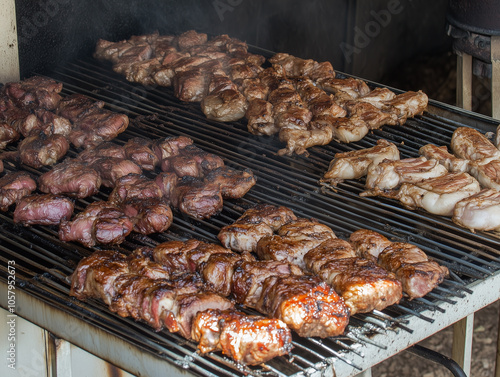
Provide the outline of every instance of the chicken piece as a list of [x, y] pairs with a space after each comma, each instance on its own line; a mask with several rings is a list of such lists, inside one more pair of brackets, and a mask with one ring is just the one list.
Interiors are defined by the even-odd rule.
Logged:
[[304, 263], [306, 270], [311, 271], [314, 273], [318, 273], [324, 265], [333, 260], [350, 259], [356, 257], [356, 252], [350, 243], [344, 240], [336, 238], [329, 238], [305, 254], [304, 259]]
[[47, 136], [43, 133], [39, 133], [25, 138], [18, 144], [18, 151], [21, 162], [26, 165], [38, 169], [44, 166], [48, 166], [56, 164], [67, 152], [69, 148], [69, 144], [66, 138], [61, 135], [53, 135]]
[[199, 102], [204, 99], [207, 93], [208, 81], [207, 73], [199, 67], [195, 67], [191, 69], [177, 72], [176, 73], [173, 80], [174, 94], [176, 97], [182, 101], [191, 102]]
[[208, 94], [216, 94], [226, 90], [238, 90], [237, 86], [225, 73], [221, 72], [222, 73], [213, 73], [210, 79], [208, 87]]
[[432, 144], [427, 144], [419, 149], [419, 154], [424, 157], [428, 159], [434, 159], [439, 161], [439, 163], [446, 167], [447, 170], [452, 173], [466, 172], [468, 169], [468, 165], [469, 161], [465, 159], [455, 157], [453, 154], [449, 153], [446, 146], [441, 146], [439, 147]]
[[269, 102], [263, 99], [252, 99], [250, 101], [245, 115], [248, 121], [248, 125], [247, 127], [249, 132], [255, 135], [273, 135], [279, 131], [279, 127], [275, 123], [273, 111], [273, 105]]
[[132, 161], [124, 159], [112, 157], [98, 157], [92, 161], [88, 161], [90, 167], [98, 171], [101, 178], [101, 182], [103, 186], [111, 188], [115, 187], [117, 181], [121, 178], [130, 174], [135, 174], [139, 175], [143, 173], [140, 167]]
[[163, 196], [162, 196], [164, 201], [169, 203], [175, 193], [175, 188], [180, 179], [174, 172], [160, 172], [156, 177], [154, 181], [159, 186]]
[[55, 134], [62, 135], [68, 137], [71, 132], [73, 128], [72, 124], [68, 119], [61, 116], [57, 115], [53, 112], [42, 109], [38, 109], [35, 113], [41, 122], [41, 128], [43, 132], [47, 135], [51, 135]]
[[218, 310], [211, 309], [198, 313], [193, 321], [192, 332], [192, 339], [198, 343], [198, 348], [202, 354], [214, 351], [220, 351], [239, 363], [247, 365], [255, 365], [263, 363], [275, 357], [287, 354], [292, 349], [292, 342], [291, 333], [284, 322], [278, 319], [249, 315], [233, 310]]
[[360, 97], [364, 96], [370, 93], [370, 89], [367, 84], [363, 81], [358, 79], [352, 78], [338, 79], [340, 78], [327, 78], [318, 81], [318, 86], [322, 89], [328, 92], [336, 94], [340, 92], [346, 94], [349, 99], [356, 99]]
[[399, 151], [396, 145], [384, 139], [379, 139], [374, 147], [335, 154], [335, 158], [330, 163], [328, 170], [322, 178], [322, 182], [327, 182], [335, 186], [347, 179], [358, 179], [366, 175], [370, 166], [375, 166], [384, 160], [399, 160], [400, 156]]
[[159, 161], [162, 161], [167, 158], [179, 155], [181, 150], [188, 146], [193, 144], [193, 140], [187, 137], [183, 136], [179, 136], [177, 137], [167, 137], [162, 140], [159, 140], [153, 143], [152, 149], [157, 156]]
[[384, 105], [384, 102], [394, 99], [396, 96], [396, 94], [387, 88], [378, 87], [372, 90], [368, 93], [357, 99], [360, 102], [365, 102], [369, 103], [377, 108], [382, 109]]
[[26, 172], [10, 172], [0, 178], [0, 211], [7, 211], [12, 204], [35, 191], [37, 187], [36, 181]]
[[257, 224], [264, 223], [270, 226], [273, 231], [276, 231], [284, 225], [292, 221], [297, 220], [297, 218], [291, 209], [283, 206], [277, 206], [265, 203], [256, 206], [245, 211], [243, 215], [237, 219], [237, 223]]
[[196, 219], [205, 219], [217, 214], [223, 209], [223, 201], [219, 185], [205, 182], [198, 178], [187, 176], [181, 179], [177, 184], [174, 190], [174, 194], [170, 198], [173, 206], [185, 214]]
[[159, 199], [153, 198], [154, 199], [127, 200], [121, 204], [121, 207], [126, 216], [130, 218], [134, 225], [133, 230], [138, 233], [147, 235], [154, 233], [161, 233], [167, 230], [171, 226], [173, 219], [172, 211], [168, 205]]
[[56, 195], [61, 194], [77, 198], [85, 198], [97, 194], [101, 184], [101, 178], [98, 172], [92, 168], [88, 167], [85, 162], [75, 159], [68, 159], [63, 162], [56, 165], [49, 171], [41, 175], [38, 179], [38, 183], [40, 191]]
[[179, 154], [162, 160], [161, 165], [162, 171], [173, 171], [180, 177], [190, 176], [200, 178], [204, 177], [209, 172], [214, 169], [224, 166], [224, 161], [217, 155], [206, 152], [195, 146], [187, 146], [181, 150]]
[[146, 86], [150, 85], [154, 85], [156, 82], [153, 77], [153, 75], [161, 66], [162, 57], [153, 57], [153, 58], [140, 61], [135, 61], [131, 62], [127, 59], [128, 60], [121, 61], [113, 66], [113, 70], [118, 73], [124, 75], [127, 81], [132, 82], [136, 82]]
[[199, 264], [197, 269], [211, 291], [216, 292], [226, 297], [231, 294], [233, 272], [237, 265], [245, 261], [255, 261], [255, 258], [249, 253], [238, 254], [225, 252], [223, 253], [215, 253], [210, 255], [207, 260]]
[[84, 95], [75, 93], [65, 97], [61, 99], [56, 110], [56, 114], [62, 117], [67, 119], [73, 123], [80, 117], [92, 112], [97, 108], [101, 108], [106, 104], [102, 101], [98, 101]]
[[155, 169], [159, 162], [158, 158], [151, 148], [152, 144], [152, 140], [145, 138], [137, 137], [133, 137], [135, 138], [129, 139], [123, 148], [127, 159], [131, 160], [141, 167], [141, 169], [151, 171]]
[[134, 225], [128, 216], [125, 215], [123, 211], [111, 203], [103, 201], [97, 201], [90, 204], [71, 221], [62, 221], [59, 227], [59, 239], [66, 242], [73, 241], [77, 241], [87, 247], [92, 247], [98, 244], [120, 244], [132, 232]]
[[348, 113], [349, 117], [353, 118], [355, 117], [366, 123], [366, 124], [370, 130], [378, 129], [384, 125], [398, 125], [399, 123], [398, 117], [394, 114], [389, 112], [385, 112], [379, 109], [371, 103], [355, 100], [357, 101], [347, 101], [344, 105]]
[[167, 267], [167, 269], [175, 273], [190, 271], [194, 271], [195, 267], [190, 265], [187, 258], [188, 251], [196, 249], [196, 248], [201, 242], [194, 239], [191, 239], [185, 242], [179, 241], [170, 241], [162, 243], [156, 246], [153, 251], [153, 260]]
[[258, 241], [256, 252], [260, 259], [284, 261], [294, 264], [305, 270], [304, 256], [310, 250], [314, 248], [330, 238], [336, 238], [334, 232], [327, 226], [314, 219], [297, 219], [282, 226], [279, 230], [277, 235], [265, 236]]
[[135, 249], [132, 254], [127, 256], [127, 260], [129, 267], [129, 272], [135, 274], [147, 277], [153, 279], [164, 279], [171, 280], [173, 279], [172, 272], [167, 269], [162, 265], [152, 260], [153, 248], [147, 247], [140, 247], [142, 248]]
[[230, 198], [235, 199], [242, 198], [256, 183], [256, 179], [253, 173], [250, 169], [238, 170], [226, 166], [222, 166], [208, 172], [204, 181], [220, 185], [221, 192], [223, 199]]
[[2, 89], [2, 94], [11, 99], [17, 106], [21, 108], [25, 107], [30, 108], [42, 108], [48, 110], [52, 110], [56, 109], [61, 99], [60, 93], [64, 84], [59, 83], [52, 79], [39, 76], [33, 76], [29, 78], [18, 82], [10, 82], [5, 84]]
[[14, 128], [7, 123], [3, 122], [0, 122], [0, 150], [5, 149], [7, 145], [16, 141], [20, 138], [20, 133]]
[[203, 112], [208, 119], [224, 122], [236, 121], [244, 117], [248, 107], [248, 103], [246, 99], [238, 90], [232, 89], [228, 89], [212, 94], [208, 95], [201, 100], [201, 107]]
[[408, 243], [396, 242], [386, 248], [380, 254], [378, 258], [378, 264], [382, 267], [391, 272], [395, 273], [397, 279], [401, 281], [403, 287], [403, 291], [408, 295], [410, 300], [415, 298], [424, 296], [441, 283], [448, 274], [448, 269], [434, 261], [430, 261], [425, 253], [417, 247]]
[[307, 129], [308, 125], [312, 118], [312, 113], [306, 108], [304, 104], [296, 104], [284, 105], [281, 111], [277, 110], [280, 108], [275, 105], [273, 106], [275, 117], [275, 122], [279, 129]]
[[487, 159], [487, 158], [496, 159], [500, 159], [500, 151], [480, 131], [467, 127], [459, 127], [453, 133], [451, 141], [451, 150], [453, 151], [454, 155], [460, 158], [473, 161]]
[[416, 92], [412, 91], [409, 91], [398, 95], [394, 98], [390, 100], [384, 102], [384, 110], [388, 112], [394, 112], [399, 120], [399, 124], [405, 123], [407, 118], [411, 118], [417, 115], [421, 114], [426, 110], [428, 103], [428, 98], [426, 94], [421, 91]]
[[225, 247], [237, 252], [256, 252], [258, 241], [264, 237], [273, 235], [273, 229], [264, 222], [255, 224], [253, 223], [237, 222], [223, 227], [222, 227], [218, 235], [218, 238]]
[[367, 135], [370, 130], [367, 123], [358, 116], [354, 116], [350, 118], [339, 118], [328, 116], [319, 116], [314, 120], [318, 123], [323, 123], [328, 126], [331, 127], [333, 135], [333, 139], [341, 142], [348, 143], [358, 141]]
[[500, 159], [485, 159], [489, 162], [484, 163], [483, 164], [484, 160], [476, 161], [470, 161], [468, 167], [469, 165], [469, 172], [472, 176], [478, 180], [482, 187], [486, 188], [490, 188], [500, 190]]
[[249, 102], [256, 99], [265, 100], [267, 99], [269, 88], [265, 85], [257, 78], [252, 78], [248, 79], [242, 79], [240, 91]]
[[262, 72], [263, 68], [257, 65], [249, 63], [242, 64], [237, 64], [229, 66], [229, 75], [232, 80], [237, 82], [245, 79], [249, 79], [256, 78], [260, 72]]
[[409, 158], [401, 160], [394, 160], [382, 161], [377, 165], [371, 166], [368, 170], [365, 185], [366, 190], [360, 196], [371, 196], [380, 195], [385, 190], [395, 189], [404, 183], [417, 183], [426, 179], [442, 176], [448, 173], [447, 169], [436, 160], [428, 160], [423, 156], [418, 158]]
[[63, 221], [68, 220], [71, 218], [74, 208], [74, 204], [72, 200], [66, 197], [49, 194], [31, 194], [23, 197], [17, 201], [15, 210], [13, 216], [14, 223], [19, 223], [25, 226], [32, 225], [58, 225]]
[[413, 184], [409, 183], [404, 183], [398, 190], [383, 192], [379, 195], [399, 200], [404, 206], [410, 209], [422, 208], [430, 213], [443, 216], [452, 216], [455, 205], [461, 200], [479, 192], [481, 188], [479, 182], [467, 173], [449, 173], [439, 177], [427, 179]]
[[13, 108], [9, 108], [4, 111], [1, 114], [3, 121], [12, 128], [18, 133], [25, 137], [27, 137], [34, 133], [43, 132], [43, 123], [37, 116], [26, 109]]
[[329, 286], [318, 278], [313, 276], [281, 275], [276, 275], [265, 279], [262, 285], [261, 298], [257, 304], [257, 309], [270, 317], [280, 319], [300, 336], [325, 338], [342, 334], [349, 321], [349, 311], [342, 298]]
[[303, 59], [284, 53], [278, 53], [268, 60], [274, 65], [280, 65], [285, 71], [287, 76], [304, 76], [309, 77], [313, 80], [317, 80], [321, 78], [332, 78], [336, 76], [331, 63], [325, 62], [319, 63], [311, 59]]
[[334, 133], [330, 123], [326, 124], [324, 122], [312, 120], [309, 124], [307, 129], [300, 129], [284, 128], [279, 131], [279, 140], [286, 143], [287, 147], [279, 150], [277, 155], [291, 155], [294, 153], [300, 155], [308, 156], [307, 148], [319, 145], [327, 145], [332, 141]]
[[180, 50], [188, 49], [194, 46], [201, 45], [206, 43], [208, 38], [206, 33], [199, 33], [194, 30], [190, 30], [183, 33], [176, 37], [175, 41], [178, 46]]
[[460, 201], [455, 206], [452, 218], [453, 222], [472, 231], [500, 231], [500, 192], [494, 189], [483, 189], [483, 190]]
[[118, 205], [128, 201], [139, 200], [162, 199], [163, 194], [160, 188], [154, 180], [148, 178], [143, 175], [131, 173], [116, 180], [114, 189], [110, 194], [108, 200], [112, 203]]
[[356, 255], [366, 259], [371, 259], [376, 261], [381, 252], [387, 247], [393, 243], [380, 233], [371, 230], [365, 229], [361, 229], [354, 232], [350, 235], [349, 241], [352, 245], [356, 252]]
[[98, 158], [103, 157], [110, 157], [122, 159], [127, 159], [126, 153], [124, 147], [116, 144], [112, 142], [103, 142], [96, 146], [90, 147], [79, 153], [78, 158], [86, 162], [91, 163]]
[[307, 102], [307, 106], [314, 116], [328, 115], [335, 117], [345, 117], [347, 114], [346, 110], [337, 104], [330, 95], [328, 95], [324, 92], [320, 93], [322, 94]]
[[110, 111], [110, 110], [94, 107], [92, 110], [81, 115], [74, 121], [73, 128], [68, 137], [72, 144], [76, 147], [81, 147], [86, 148], [94, 146], [105, 141], [109, 141], [113, 139], [118, 135], [127, 129], [129, 122], [128, 116]]

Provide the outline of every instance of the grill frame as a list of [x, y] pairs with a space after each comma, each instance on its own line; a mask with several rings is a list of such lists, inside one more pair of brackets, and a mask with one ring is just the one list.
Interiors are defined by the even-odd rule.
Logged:
[[[166, 240], [195, 237], [214, 242], [219, 228], [235, 220], [247, 208], [260, 201], [289, 206], [300, 216], [314, 217], [332, 227], [338, 236], [345, 238], [352, 231], [364, 227], [378, 231], [392, 239], [414, 243], [452, 271], [452, 277], [425, 298], [399, 304], [382, 312], [353, 316], [345, 336], [324, 340], [294, 338], [293, 362], [282, 356], [261, 367], [242, 368], [217, 354], [204, 357], [195, 356], [193, 344], [165, 331], [157, 334], [143, 325], [110, 313], [102, 303], [91, 301], [83, 303], [69, 297], [67, 276], [80, 258], [90, 254], [90, 250], [77, 245], [58, 242], [55, 228], [45, 227], [23, 228], [12, 224], [12, 215], [0, 213], [2, 224], [0, 230], [1, 252], [0, 284], [5, 285], [7, 273], [6, 267], [9, 257], [20, 261], [18, 270], [22, 304], [19, 314], [75, 344], [135, 374], [155, 375], [154, 370], [172, 369], [174, 374], [215, 375], [236, 375], [240, 374], [288, 376], [333, 374], [333, 367], [339, 376], [352, 376], [366, 369], [498, 299], [498, 294], [487, 289], [489, 284], [499, 284], [500, 258], [498, 238], [490, 233], [472, 233], [458, 227], [449, 220], [417, 211], [409, 211], [389, 199], [359, 197], [363, 181], [350, 181], [340, 184], [335, 191], [319, 185], [318, 181], [336, 152], [369, 147], [380, 137], [393, 141], [404, 141], [399, 147], [402, 157], [412, 157], [426, 141], [448, 145], [454, 128], [465, 125], [485, 131], [494, 131], [496, 122], [490, 118], [431, 101], [427, 113], [401, 127], [382, 127], [355, 144], [339, 144], [310, 148], [310, 158], [279, 156], [275, 154], [282, 146], [275, 137], [258, 137], [248, 134], [244, 121], [224, 123], [207, 120], [201, 112], [198, 104], [179, 103], [168, 88], [147, 88], [129, 83], [111, 71], [108, 66], [90, 59], [75, 62], [54, 71], [50, 76], [64, 83], [63, 94], [78, 92], [106, 102], [108, 108], [131, 116], [131, 127], [116, 140], [121, 143], [130, 136], [140, 136], [143, 132], [160, 137], [182, 134], [191, 137], [199, 147], [220, 155], [231, 166], [238, 168], [251, 168], [258, 176], [258, 183], [243, 199], [225, 202], [222, 214], [206, 221], [192, 221], [175, 212], [173, 225], [164, 235], [149, 237], [134, 235], [118, 248], [127, 252], [135, 246], [150, 245]], [[49, 320], [50, 316], [79, 324], [99, 340], [97, 348], [93, 342], [61, 332], [60, 322]], [[158, 368], [140, 369], [133, 356], [126, 357], [127, 352], [141, 354]], [[105, 351], [116, 346], [126, 353]], [[82, 209], [87, 200], [77, 201], [77, 208]], [[36, 170], [26, 169], [37, 175], [49, 169]], [[97, 194], [97, 199], [105, 199], [107, 191]], [[74, 157], [77, 152], [73, 149], [68, 156]], [[7, 163], [7, 170], [17, 168]], [[162, 121], [170, 128], [159, 126]], [[8, 307], [1, 299], [0, 306]], [[382, 85], [368, 82], [373, 87]]]

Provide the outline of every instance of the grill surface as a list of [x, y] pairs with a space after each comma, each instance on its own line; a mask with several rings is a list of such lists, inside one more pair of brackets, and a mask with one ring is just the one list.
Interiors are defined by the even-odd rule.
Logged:
[[[258, 178], [257, 185], [241, 200], [225, 200], [222, 214], [205, 221], [194, 221], [174, 211], [174, 223], [166, 233], [150, 236], [132, 235], [118, 248], [126, 252], [143, 245], [152, 246], [165, 240], [196, 238], [216, 242], [219, 229], [235, 220], [248, 208], [260, 202], [283, 205], [293, 209], [298, 216], [313, 217], [330, 226], [340, 238], [347, 238], [350, 233], [361, 228], [373, 229], [396, 241], [406, 241], [418, 245], [432, 258], [450, 269], [451, 276], [426, 297], [409, 301], [405, 299], [383, 311], [353, 316], [344, 336], [321, 340], [294, 337], [294, 348], [290, 356], [276, 358], [262, 366], [243, 368], [217, 353], [202, 357], [195, 353], [196, 345], [166, 331], [156, 333], [145, 325], [111, 313], [103, 303], [93, 300], [82, 302], [69, 297], [69, 285], [67, 279], [80, 259], [93, 251], [76, 244], [59, 242], [56, 228], [35, 226], [26, 228], [13, 224], [12, 212], [0, 213], [0, 279], [6, 282], [8, 260], [16, 260], [17, 283], [23, 291], [45, 303], [81, 319], [134, 345], [144, 352], [152, 354], [196, 375], [211, 376], [257, 375], [286, 376], [327, 372], [332, 364], [343, 365], [359, 373], [366, 365], [358, 365], [354, 358], [364, 360], [364, 348], [386, 349], [384, 333], [406, 334], [412, 343], [422, 339], [409, 324], [416, 319], [431, 324], [448, 315], [443, 307], [457, 306], [476, 294], [473, 285], [490, 280], [500, 272], [500, 241], [494, 233], [472, 233], [453, 224], [450, 219], [431, 215], [420, 211], [410, 211], [390, 199], [359, 197], [364, 181], [346, 181], [334, 189], [317, 183], [336, 152], [372, 147], [378, 138], [385, 138], [397, 144], [402, 158], [418, 156], [418, 148], [425, 144], [448, 145], [455, 127], [464, 125], [491, 132], [496, 124], [493, 120], [436, 103], [431, 103], [428, 112], [400, 127], [382, 127], [355, 144], [339, 144], [334, 142], [327, 146], [310, 148], [310, 158], [278, 156], [277, 152], [283, 145], [274, 137], [257, 137], [248, 133], [244, 122], [223, 123], [207, 120], [197, 105], [179, 102], [169, 88], [147, 88], [129, 83], [111, 71], [109, 67], [90, 59], [73, 63], [53, 72], [50, 76], [63, 83], [63, 94], [80, 93], [105, 101], [109, 109], [129, 115], [131, 123], [128, 129], [115, 140], [121, 144], [134, 135], [155, 138], [181, 135], [190, 136], [199, 147], [223, 157], [226, 164], [241, 169], [250, 167]], [[91, 201], [107, 198], [109, 192], [104, 189], [97, 196], [77, 201], [75, 208], [80, 211]], [[25, 169], [37, 176], [49, 169], [35, 170], [5, 162], [6, 170]], [[78, 152], [72, 148], [69, 154], [73, 158]]]

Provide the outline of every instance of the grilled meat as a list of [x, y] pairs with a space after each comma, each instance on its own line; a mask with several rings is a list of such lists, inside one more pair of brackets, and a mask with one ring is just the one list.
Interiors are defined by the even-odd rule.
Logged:
[[255, 135], [273, 135], [279, 131], [279, 127], [275, 123], [273, 111], [273, 105], [269, 102], [263, 99], [256, 98], [249, 101], [249, 104], [245, 115], [248, 121], [248, 125], [247, 127], [249, 132]]
[[132, 232], [134, 225], [128, 216], [119, 208], [113, 204], [105, 201], [97, 201], [88, 205], [85, 210], [77, 214], [72, 221], [62, 221], [59, 228], [59, 239], [63, 241], [77, 241], [88, 247], [94, 246], [98, 244], [118, 244], [124, 241], [125, 237]]
[[371, 259], [376, 261], [380, 253], [392, 243], [386, 237], [379, 233], [371, 230], [365, 229], [361, 229], [354, 232], [350, 234], [349, 241], [356, 252], [356, 255], [366, 259]]
[[130, 173], [116, 180], [114, 189], [110, 194], [108, 200], [116, 205], [127, 201], [138, 200], [161, 199], [163, 194], [159, 186], [155, 182], [154, 180], [148, 178], [143, 175], [139, 174]]
[[162, 171], [173, 171], [180, 177], [188, 176], [202, 178], [210, 171], [223, 166], [224, 162], [221, 157], [211, 153], [206, 152], [195, 146], [187, 146], [181, 150], [179, 154], [162, 160], [161, 165]]
[[237, 223], [246, 223], [253, 224], [264, 223], [270, 226], [274, 232], [289, 222], [297, 219], [293, 211], [286, 207], [282, 206], [276, 206], [268, 204], [260, 204], [245, 211], [245, 212], [241, 217], [237, 219]]
[[379, 139], [374, 147], [335, 154], [335, 158], [330, 163], [328, 170], [323, 176], [322, 181], [335, 185], [347, 179], [358, 179], [366, 175], [370, 166], [375, 166], [384, 160], [399, 160], [400, 156], [397, 146], [390, 142], [384, 139]]
[[121, 203], [121, 207], [126, 215], [130, 218], [134, 225], [133, 230], [138, 233], [144, 234], [161, 233], [167, 230], [172, 223], [173, 219], [172, 211], [169, 206], [160, 199], [154, 198], [153, 199], [127, 200]]
[[500, 231], [500, 220], [499, 216], [500, 200], [500, 192], [494, 189], [483, 189], [483, 190], [460, 201], [455, 206], [453, 212], [452, 220], [457, 224], [473, 231], [480, 230], [486, 231], [490, 230], [495, 231]]
[[203, 33], [199, 33], [193, 30], [188, 31], [183, 33], [176, 38], [176, 42], [180, 50], [184, 50], [190, 48], [194, 46], [201, 45], [207, 42], [207, 34]]
[[418, 158], [409, 158], [401, 160], [394, 160], [382, 161], [377, 165], [369, 167], [365, 185], [366, 191], [361, 194], [361, 196], [372, 196], [382, 193], [383, 191], [399, 187], [402, 183], [417, 183], [425, 179], [439, 177], [447, 173], [447, 169], [436, 160], [428, 160], [424, 157]]
[[23, 172], [10, 172], [0, 178], [0, 211], [7, 211], [10, 206], [25, 196], [30, 195], [37, 187], [36, 181], [27, 173]]
[[103, 186], [113, 188], [115, 187], [117, 180], [130, 174], [135, 174], [139, 175], [143, 173], [140, 167], [132, 161], [115, 157], [97, 157], [92, 160], [88, 160], [89, 166], [96, 170], [99, 174], [101, 178], [101, 182]]
[[280, 65], [286, 73], [286, 75], [291, 77], [298, 76], [302, 76], [309, 77], [313, 80], [332, 78], [336, 77], [331, 63], [327, 62], [319, 63], [310, 59], [303, 59], [284, 53], [278, 53], [268, 60], [274, 65]]
[[112, 142], [103, 142], [94, 147], [90, 147], [86, 149], [79, 153], [78, 158], [90, 164], [98, 158], [105, 157], [110, 157], [122, 159], [127, 159], [126, 151], [123, 147], [116, 144]]
[[238, 222], [222, 227], [218, 235], [218, 238], [224, 246], [238, 252], [256, 252], [258, 241], [264, 237], [268, 236], [269, 237], [273, 235], [273, 230], [267, 223], [256, 223]]
[[403, 124], [407, 118], [411, 118], [417, 115], [421, 114], [426, 110], [428, 102], [428, 98], [426, 94], [421, 91], [415, 92], [409, 91], [398, 95], [392, 99], [384, 102], [384, 106], [385, 110], [390, 112], [394, 111], [399, 119], [399, 124]]
[[342, 94], [342, 97], [336, 97], [341, 98], [355, 99], [366, 95], [370, 93], [370, 89], [364, 81], [358, 79], [352, 78], [341, 79], [337, 78], [326, 78], [318, 81], [318, 86], [325, 91], [330, 92], [336, 95], [338, 94]]
[[250, 316], [234, 310], [208, 310], [198, 313], [193, 322], [192, 333], [192, 338], [199, 343], [198, 348], [202, 354], [219, 350], [236, 361], [248, 365], [257, 365], [278, 356], [287, 354], [291, 348], [291, 332], [283, 322], [278, 319], [255, 316]]
[[67, 140], [64, 136], [55, 134], [48, 136], [41, 132], [28, 137], [27, 137], [20, 142], [18, 146], [18, 151], [19, 157], [22, 163], [31, 167], [38, 169], [44, 166], [48, 166], [56, 164], [67, 152], [69, 148], [69, 144]]
[[7, 145], [16, 141], [20, 138], [20, 133], [14, 128], [7, 123], [3, 122], [0, 122], [0, 150], [4, 149]]
[[166, 137], [165, 139], [156, 141], [153, 144], [152, 148], [157, 157], [159, 161], [175, 156], [179, 155], [181, 150], [188, 146], [193, 144], [193, 140], [187, 137], [183, 136], [177, 137]]
[[19, 82], [10, 82], [5, 84], [2, 89], [2, 94], [11, 99], [17, 106], [21, 108], [25, 107], [30, 108], [42, 108], [48, 110], [54, 110], [58, 105], [61, 98], [59, 94], [62, 89], [62, 84], [51, 79], [38, 76], [34, 76]]
[[58, 196], [51, 194], [31, 194], [23, 197], [17, 201], [13, 217], [15, 223], [19, 223], [25, 226], [32, 225], [59, 225], [62, 221], [69, 220], [71, 217], [74, 209], [74, 205], [73, 201], [66, 197], [62, 196]]
[[41, 120], [34, 114], [30, 110], [26, 109], [22, 109], [15, 107], [11, 102], [7, 102], [5, 110], [1, 111], [0, 115], [3, 122], [4, 122], [11, 127], [18, 133], [27, 138], [33, 132], [39, 132], [43, 131], [43, 124]]
[[479, 192], [480, 188], [479, 182], [467, 173], [449, 173], [442, 176], [434, 178], [430, 178], [413, 184], [409, 183], [405, 183], [397, 190], [384, 192], [379, 195], [398, 200], [406, 207], [410, 209], [422, 208], [431, 213], [444, 216], [451, 216], [457, 202]]
[[63, 136], [68, 137], [71, 132], [73, 128], [72, 124], [68, 119], [61, 116], [57, 115], [53, 112], [42, 109], [39, 109], [35, 112], [41, 123], [39, 126], [43, 132], [47, 135], [58, 134]]
[[397, 115], [393, 113], [381, 110], [371, 103], [358, 100], [353, 101], [347, 101], [344, 105], [348, 113], [348, 116], [352, 118], [355, 117], [366, 123], [367, 127], [371, 130], [377, 129], [385, 125], [398, 125], [399, 121]]
[[236, 89], [228, 89], [213, 93], [206, 96], [201, 100], [201, 107], [203, 112], [207, 118], [223, 122], [235, 121], [244, 117], [248, 107], [248, 103], [244, 96]]
[[482, 187], [487, 188], [492, 188], [498, 190], [500, 189], [500, 159], [491, 159], [493, 160], [485, 159], [489, 162], [483, 163], [485, 161], [470, 161], [468, 167], [469, 165], [469, 173], [478, 180]]
[[41, 175], [38, 179], [38, 184], [40, 191], [57, 195], [60, 194], [78, 198], [84, 198], [96, 194], [99, 190], [101, 183], [101, 179], [99, 173], [94, 169], [89, 167], [82, 161], [75, 159], [68, 159], [63, 162], [56, 165], [49, 171]]
[[205, 182], [207, 182], [220, 185], [221, 193], [223, 198], [230, 198], [234, 199], [241, 198], [255, 185], [256, 181], [252, 171], [248, 169], [241, 171], [226, 166], [222, 166], [209, 171], [205, 178]]
[[441, 146], [439, 147], [432, 144], [427, 144], [419, 149], [419, 154], [424, 157], [428, 159], [434, 159], [439, 161], [439, 163], [446, 167], [449, 172], [454, 173], [466, 172], [468, 169], [468, 165], [469, 161], [465, 159], [455, 157], [454, 155], [448, 152], [448, 148], [445, 146]]
[[491, 141], [490, 141], [480, 132], [472, 128], [466, 127], [459, 127], [453, 133], [451, 141], [451, 149], [454, 155], [460, 158], [473, 161], [487, 159], [485, 158], [500, 159], [500, 152]]
[[80, 117], [84, 117], [87, 113], [91, 113], [97, 108], [102, 108], [106, 104], [102, 101], [97, 101], [81, 94], [74, 93], [61, 99], [56, 110], [56, 112], [58, 115], [67, 119], [73, 123]]
[[160, 172], [155, 178], [155, 183], [159, 186], [162, 193], [163, 198], [165, 202], [170, 202], [175, 194], [175, 188], [180, 179], [174, 172]]
[[135, 137], [128, 140], [124, 147], [126, 158], [134, 162], [144, 170], [148, 170], [150, 171], [155, 169], [159, 162], [158, 158], [152, 149], [152, 140], [138, 137]]
[[220, 188], [218, 184], [210, 183], [206, 183], [201, 179], [189, 176], [185, 176], [177, 184], [174, 190], [174, 194], [170, 198], [172, 205], [177, 208], [183, 213], [196, 219], [201, 219], [208, 218], [222, 211], [223, 201]]

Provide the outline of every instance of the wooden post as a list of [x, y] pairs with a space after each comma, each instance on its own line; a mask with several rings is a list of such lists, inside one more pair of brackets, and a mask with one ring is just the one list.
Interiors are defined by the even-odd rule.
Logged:
[[12, 81], [17, 81], [20, 79], [19, 60], [18, 48], [17, 27], [15, 7], [15, 0], [0, 0], [0, 82], [4, 83]]

